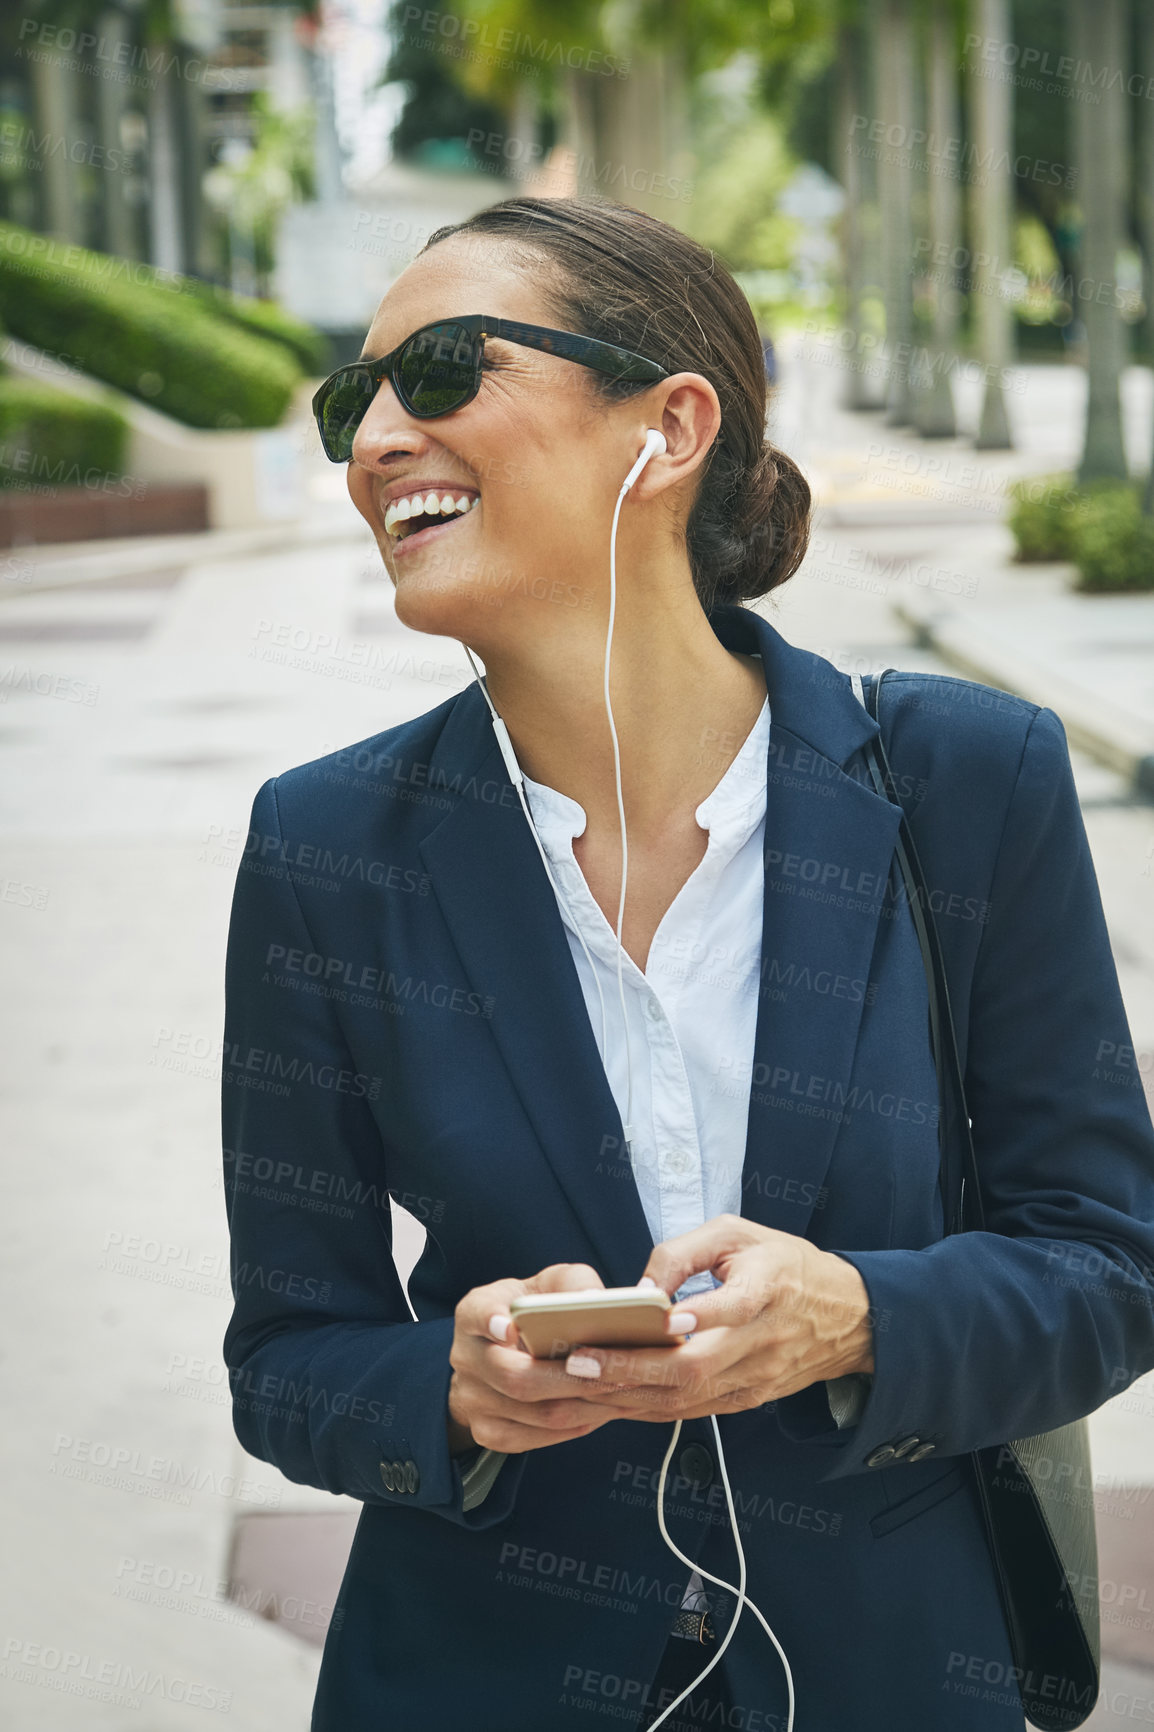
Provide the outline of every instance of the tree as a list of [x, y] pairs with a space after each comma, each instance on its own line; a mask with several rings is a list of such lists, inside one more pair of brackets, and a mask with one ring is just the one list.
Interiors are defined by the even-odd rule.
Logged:
[[881, 0], [876, 13], [878, 35], [880, 116], [885, 126], [878, 171], [882, 223], [887, 363], [886, 409], [888, 425], [906, 425], [914, 418], [909, 361], [914, 342], [911, 285], [913, 254], [911, 146], [914, 130], [913, 44], [910, 0]]
[[[1142, 323], [1142, 349], [1147, 359], [1154, 359], [1154, 101], [1138, 102], [1137, 154], [1133, 179], [1136, 205], [1136, 225], [1143, 257], [1143, 296], [1145, 307]], [[1137, 42], [1139, 70], [1144, 81], [1154, 79], [1154, 7], [1140, 6], [1137, 11]]]
[[926, 43], [927, 131], [937, 146], [930, 158], [926, 189], [928, 258], [930, 268], [925, 279], [931, 286], [932, 348], [914, 399], [914, 424], [925, 437], [953, 437], [957, 429], [950, 375], [954, 358], [959, 300], [956, 272], [952, 263], [961, 244], [961, 197], [954, 141], [961, 140], [953, 17], [944, 0], [937, 0], [927, 19]]
[[[1012, 264], [1012, 104], [1010, 83], [997, 76], [1000, 67], [977, 60], [969, 75], [970, 118], [975, 172], [971, 185], [970, 223], [974, 260], [972, 283], [979, 357], [986, 372], [976, 445], [977, 449], [1005, 449], [1013, 447], [1002, 381], [1012, 357], [1012, 312], [1005, 281]], [[973, 0], [974, 30], [983, 41], [1011, 42], [1008, 0]]]
[[872, 71], [870, 37], [860, 5], [844, 13], [838, 28], [837, 75], [832, 168], [840, 178], [846, 197], [841, 222], [845, 280], [845, 325], [852, 338], [851, 359], [847, 375], [846, 406], [857, 411], [884, 408], [884, 384], [866, 356], [868, 330], [865, 306], [868, 289], [879, 281], [877, 175], [873, 159], [865, 153], [861, 136], [872, 107]]
[[1086, 335], [1088, 388], [1084, 443], [1077, 476], [1081, 484], [1100, 478], [1126, 479], [1128, 475], [1121, 420], [1120, 377], [1123, 360], [1123, 339], [1116, 284], [1117, 256], [1123, 239], [1127, 151], [1126, 116], [1121, 88], [1128, 20], [1127, 0], [1070, 0], [1071, 50], [1076, 60], [1106, 67], [1098, 101], [1079, 103], [1077, 115], [1078, 198], [1084, 220], [1075, 305], [1082, 305]]

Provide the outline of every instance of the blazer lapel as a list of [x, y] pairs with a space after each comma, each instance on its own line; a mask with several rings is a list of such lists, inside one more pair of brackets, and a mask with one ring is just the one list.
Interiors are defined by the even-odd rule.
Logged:
[[[623, 1147], [623, 1126], [601, 1060], [553, 890], [493, 736], [488, 711], [475, 685], [465, 691], [431, 758], [434, 769], [460, 778], [465, 795], [419, 846], [434, 892], [473, 990], [495, 998], [489, 1025], [541, 1148], [595, 1252], [592, 1260], [607, 1286], [633, 1285], [644, 1270], [653, 1242]], [[494, 786], [504, 792], [497, 800], [486, 797]]]
[[749, 609], [716, 609], [710, 620], [725, 647], [762, 655], [771, 711], [764, 852], [765, 874], [761, 967], [741, 1203], [742, 1216], [802, 1237], [807, 1233], [834, 1150], [869, 987], [870, 967], [883, 911], [894, 912], [887, 887], [900, 820], [900, 808], [878, 795], [864, 776], [847, 774], [842, 766], [879, 728], [854, 695], [849, 679], [820, 657], [790, 645], [766, 620]]
[[[741, 1210], [747, 1218], [799, 1235], [806, 1233], [831, 1158], [840, 1120], [836, 1100], [850, 1078], [876, 938], [899, 822], [900, 810], [840, 765], [878, 730], [842, 676], [822, 658], [789, 645], [765, 619], [750, 610], [723, 605], [708, 616], [725, 647], [762, 656], [770, 702], [762, 956]], [[451, 812], [418, 844], [435, 894], [473, 990], [495, 998], [490, 1027], [537, 1139], [563, 1188], [607, 1285], [632, 1284], [643, 1269], [653, 1242], [622, 1148], [622, 1122], [604, 1072], [555, 897], [498, 749], [482, 694], [472, 685], [454, 705], [432, 756], [429, 781], [462, 789]]]

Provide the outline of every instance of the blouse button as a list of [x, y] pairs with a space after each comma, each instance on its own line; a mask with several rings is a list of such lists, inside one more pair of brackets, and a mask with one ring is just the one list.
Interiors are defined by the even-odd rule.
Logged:
[[681, 1149], [675, 1149], [667, 1152], [663, 1158], [662, 1164], [667, 1171], [676, 1174], [682, 1174], [688, 1171], [692, 1165], [692, 1158], [687, 1150]]
[[654, 1022], [663, 1020], [664, 1013], [658, 1000], [654, 997], [651, 997], [646, 1000], [646, 1014]]

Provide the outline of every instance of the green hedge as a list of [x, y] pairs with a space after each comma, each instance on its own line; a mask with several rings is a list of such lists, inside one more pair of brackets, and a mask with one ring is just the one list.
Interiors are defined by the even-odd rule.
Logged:
[[1008, 523], [1016, 543], [1016, 556], [1019, 562], [1056, 562], [1071, 559], [1070, 536], [1073, 510], [1079, 495], [1072, 477], [1064, 474], [1023, 479], [1013, 483], [1009, 491], [1012, 502]]
[[1071, 475], [1042, 477], [1015, 483], [1010, 491], [1014, 502], [1008, 520], [1016, 541], [1019, 561], [1071, 562], [1079, 571], [1075, 589], [1093, 593], [1118, 593], [1154, 590], [1154, 517], [1144, 514], [1141, 488], [1132, 482], [1098, 481], [1079, 489]]
[[1079, 571], [1078, 590], [1100, 593], [1154, 590], [1154, 518], [1143, 514], [1139, 489], [1131, 484], [1100, 485], [1080, 498], [1074, 511], [1070, 540], [1072, 558]]
[[46, 387], [27, 383], [8, 374], [0, 378], [0, 488], [61, 487], [91, 485], [94, 479], [123, 474], [130, 427], [122, 415], [109, 406], [82, 401]]
[[189, 288], [187, 279], [166, 279], [146, 266], [53, 241], [9, 223], [0, 223], [0, 320], [14, 336], [51, 353], [62, 353], [76, 366], [186, 424], [198, 428], [258, 428], [279, 424], [302, 372], [282, 342], [259, 336], [210, 310], [197, 283]]
[[275, 302], [237, 296], [209, 284], [197, 284], [209, 310], [261, 336], [282, 344], [293, 356], [305, 373], [322, 377], [332, 370], [332, 344], [323, 333], [287, 312]]

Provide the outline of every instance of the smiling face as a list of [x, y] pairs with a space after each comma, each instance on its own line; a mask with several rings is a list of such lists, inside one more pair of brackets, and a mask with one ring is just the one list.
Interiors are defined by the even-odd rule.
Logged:
[[[408, 627], [482, 645], [499, 617], [501, 637], [571, 618], [607, 589], [607, 546], [617, 491], [640, 447], [653, 410], [651, 390], [612, 406], [597, 398], [595, 374], [576, 363], [489, 336], [478, 394], [462, 408], [434, 419], [416, 419], [400, 404], [389, 381], [382, 382], [356, 434], [346, 480], [351, 498], [373, 532], [396, 591], [396, 614]], [[409, 266], [383, 299], [365, 343], [364, 358], [379, 358], [432, 321], [478, 313], [557, 328], [563, 323], [548, 297], [550, 263], [518, 246], [475, 235], [441, 241]]]

